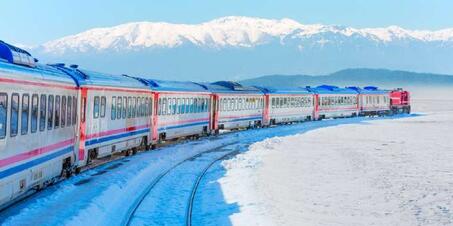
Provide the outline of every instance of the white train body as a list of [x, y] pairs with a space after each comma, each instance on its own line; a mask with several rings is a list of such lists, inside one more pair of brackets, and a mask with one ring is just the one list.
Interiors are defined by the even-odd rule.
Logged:
[[326, 85], [317, 87], [314, 91], [316, 94], [316, 100], [317, 104], [315, 112], [317, 119], [329, 118], [348, 117], [357, 116], [359, 113], [358, 98], [358, 94], [355, 90], [347, 88], [340, 88], [333, 86], [327, 86]]
[[382, 90], [378, 90], [377, 87], [366, 87], [363, 89], [357, 88], [359, 95], [359, 99], [360, 115], [376, 115], [385, 114], [389, 112], [390, 106], [390, 91]]
[[219, 103], [218, 120], [219, 129], [233, 129], [246, 128], [261, 125], [262, 120], [263, 116], [263, 95], [253, 94], [235, 94], [223, 93], [218, 95], [219, 99]]
[[0, 62], [0, 200], [0, 207], [12, 200], [24, 194], [32, 188], [40, 188], [61, 176], [64, 169], [70, 168], [74, 162], [74, 147], [76, 127], [76, 110], [77, 89], [72, 79], [64, 74], [46, 66], [32, 67], [26, 67]]

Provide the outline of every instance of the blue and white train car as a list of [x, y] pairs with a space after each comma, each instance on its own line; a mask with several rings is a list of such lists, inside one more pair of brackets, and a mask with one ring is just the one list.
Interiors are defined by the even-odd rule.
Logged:
[[349, 117], [358, 116], [359, 112], [358, 105], [358, 93], [356, 90], [348, 88], [340, 88], [336, 86], [323, 85], [315, 88], [307, 88], [311, 91], [315, 93], [315, 119], [335, 118], [342, 117]]
[[78, 165], [79, 168], [88, 164], [95, 159], [111, 155], [118, 152], [134, 153], [140, 148], [147, 148], [151, 142], [152, 134], [152, 125], [151, 118], [153, 102], [153, 98], [151, 90], [143, 83], [134, 78], [123, 75], [113, 75], [79, 69], [77, 65], [72, 65], [66, 68], [63, 64], [58, 64], [53, 66], [73, 77], [78, 84], [79, 88], [79, 112], [80, 118], [78, 128], [78, 141], [77, 145]]
[[157, 125], [154, 132], [157, 136], [153, 137], [155, 141], [160, 142], [170, 139], [192, 136], [198, 136], [210, 133], [210, 117], [211, 93], [202, 86], [196, 83], [190, 82], [167, 81], [143, 79], [148, 85], [155, 95], [157, 101], [157, 113], [153, 119], [155, 125]]
[[372, 86], [368, 86], [363, 88], [355, 87], [350, 87], [351, 89], [355, 89], [359, 94], [359, 107], [360, 115], [364, 116], [375, 115], [384, 115], [390, 113], [390, 90], [381, 90], [376, 87]]
[[76, 126], [77, 92], [77, 86], [70, 76], [52, 67], [36, 63], [34, 58], [28, 52], [0, 41], [0, 208], [12, 200], [25, 194], [32, 189], [39, 189], [71, 171], [75, 158], [74, 147]]
[[266, 102], [269, 102], [267, 108], [264, 109], [268, 111], [268, 113], [265, 112], [265, 118], [268, 118], [270, 124], [277, 124], [310, 120], [314, 117], [314, 94], [305, 88], [284, 88], [280, 89], [270, 88], [261, 88], [265, 95]]
[[213, 119], [214, 123], [213, 130], [225, 129], [228, 130], [252, 127], [261, 126], [263, 122], [264, 104], [264, 95], [262, 91], [255, 87], [247, 87], [235, 82], [222, 81], [204, 85], [209, 91], [213, 93], [216, 102], [214, 115]]

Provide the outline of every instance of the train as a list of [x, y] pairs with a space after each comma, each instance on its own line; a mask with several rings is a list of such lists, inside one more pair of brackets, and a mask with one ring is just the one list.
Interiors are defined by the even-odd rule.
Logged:
[[97, 160], [117, 154], [131, 155], [143, 150], [150, 150], [163, 143], [183, 138], [194, 138], [216, 134], [223, 131], [265, 127], [282, 124], [347, 117], [377, 116], [406, 113], [410, 113], [410, 93], [402, 89], [383, 90], [376, 87], [343, 87], [324, 85], [315, 87], [281, 88], [246, 86], [236, 82], [224, 81], [205, 83], [155, 80], [138, 76], [124, 75], [114, 75], [82, 69], [78, 65], [52, 64], [41, 64], [27, 51], [0, 40], [0, 210], [30, 193], [77, 173]]

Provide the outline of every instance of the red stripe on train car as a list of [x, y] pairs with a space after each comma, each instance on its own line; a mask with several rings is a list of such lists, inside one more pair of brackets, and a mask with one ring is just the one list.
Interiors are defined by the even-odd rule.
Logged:
[[42, 147], [29, 151], [13, 156], [3, 159], [0, 160], [0, 168], [9, 165], [25, 160], [32, 158], [36, 156], [44, 154], [63, 147], [74, 144], [74, 138], [71, 138], [71, 139], [60, 142], [50, 145]]

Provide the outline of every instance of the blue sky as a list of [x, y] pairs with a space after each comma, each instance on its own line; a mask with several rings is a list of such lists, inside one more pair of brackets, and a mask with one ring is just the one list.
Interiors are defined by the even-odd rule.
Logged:
[[133, 1], [111, 0], [83, 0], [73, 1], [51, 0], [32, 1], [28, 0], [1, 0], [0, 39], [13, 43], [33, 45], [83, 31], [91, 28], [111, 26], [134, 21], [162, 21], [178, 23], [197, 23], [207, 21], [218, 17], [235, 15], [268, 18], [291, 18], [305, 24], [318, 23], [351, 26], [359, 28], [366, 27], [378, 27], [396, 25], [411, 29], [424, 29], [435, 30], [449, 27], [453, 27], [453, 1], [449, 0], [313, 0], [172, 0], [137, 0]]

